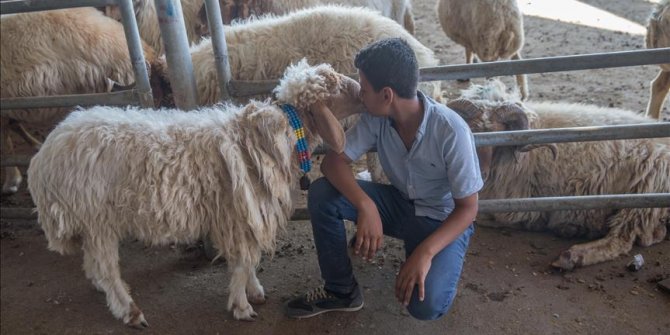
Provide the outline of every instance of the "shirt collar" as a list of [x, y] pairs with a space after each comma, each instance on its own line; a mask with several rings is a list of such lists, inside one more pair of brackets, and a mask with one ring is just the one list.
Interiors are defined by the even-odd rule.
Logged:
[[427, 126], [430, 113], [432, 109], [430, 105], [431, 103], [421, 91], [417, 91], [417, 95], [419, 99], [423, 105], [423, 118], [419, 127], [417, 131], [416, 139], [417, 143], [422, 138], [425, 133]]
[[[425, 133], [428, 123], [429, 116], [432, 111], [432, 102], [427, 98], [423, 92], [417, 90], [417, 95], [418, 99], [422, 102], [423, 106], [423, 118], [418, 128], [415, 140], [418, 142], [422, 138]], [[385, 117], [385, 121], [389, 127], [393, 127], [393, 120], [389, 117]]]

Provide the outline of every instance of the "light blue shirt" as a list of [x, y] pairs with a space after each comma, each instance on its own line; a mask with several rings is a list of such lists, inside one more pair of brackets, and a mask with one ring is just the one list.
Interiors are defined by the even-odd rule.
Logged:
[[347, 131], [345, 154], [354, 161], [373, 148], [377, 149], [382, 167], [392, 185], [396, 187], [406, 199], [414, 201], [416, 216], [425, 216], [438, 220], [444, 220], [455, 208], [453, 199], [464, 198], [479, 191], [483, 185], [473, 135], [466, 123], [456, 112], [426, 96], [418, 91], [418, 97], [423, 101], [424, 115], [409, 153], [392, 124], [392, 119], [385, 117], [376, 117], [365, 112], [356, 124]]

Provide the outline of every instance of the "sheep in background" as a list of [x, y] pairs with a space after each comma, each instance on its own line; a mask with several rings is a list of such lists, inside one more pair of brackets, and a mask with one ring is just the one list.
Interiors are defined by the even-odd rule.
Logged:
[[[309, 8], [276, 17], [265, 17], [254, 19], [231, 25], [225, 31], [231, 69], [232, 80], [264, 80], [277, 79], [289, 64], [297, 61], [304, 57], [311, 62], [323, 62], [331, 64], [335, 70], [341, 73], [351, 74], [356, 72], [353, 62], [356, 53], [363, 47], [375, 41], [392, 37], [403, 38], [408, 42], [416, 54], [420, 67], [431, 67], [439, 64], [432, 50], [426, 47], [394, 21], [389, 19], [370, 9], [345, 7], [332, 5]], [[211, 105], [219, 100], [219, 90], [211, 41], [207, 39], [191, 48], [191, 53], [199, 98], [199, 105]], [[421, 83], [422, 90], [429, 96], [439, 98], [441, 93], [439, 82]]]
[[[49, 249], [64, 254], [74, 252], [80, 245], [84, 253], [84, 271], [95, 287], [106, 293], [108, 305], [114, 316], [133, 326], [147, 326], [146, 320], [120, 277], [118, 242], [130, 236], [154, 245], [193, 242], [208, 235], [219, 252], [228, 262], [231, 273], [228, 304], [236, 319], [252, 320], [256, 314], [249, 303], [263, 303], [266, 297], [255, 273], [262, 252], [273, 252], [277, 231], [285, 225], [293, 209], [291, 193], [301, 172], [298, 154], [295, 150], [298, 137], [281, 105], [268, 100], [264, 102], [252, 101], [245, 106], [217, 105], [192, 112], [107, 107], [101, 106], [74, 112], [53, 130], [32, 160], [28, 170], [29, 189], [37, 208], [38, 218], [47, 238]], [[304, 61], [289, 68], [275, 92], [280, 102], [295, 106], [297, 118], [302, 121], [309, 151], [322, 139], [334, 150], [343, 151], [344, 133], [337, 119], [365, 110], [358, 98], [358, 82], [336, 72], [327, 64], [311, 67]]]
[[[670, 47], [670, 0], [664, 0], [659, 3], [649, 19], [645, 41], [647, 48], [665, 48]], [[650, 99], [646, 111], [646, 115], [656, 119], [661, 119], [661, 110], [670, 90], [670, 63], [660, 65], [661, 69], [655, 79], [651, 82]]]
[[[234, 24], [225, 30], [230, 65], [233, 80], [266, 80], [278, 78], [285, 67], [305, 57], [312, 63], [326, 62], [332, 65], [337, 72], [349, 74], [356, 72], [353, 60], [357, 52], [363, 47], [375, 41], [392, 37], [400, 37], [407, 41], [416, 54], [419, 67], [432, 67], [438, 65], [438, 61], [431, 49], [424, 46], [396, 22], [370, 9], [338, 6], [322, 6], [301, 10], [278, 17], [264, 17]], [[200, 105], [212, 105], [220, 99], [215, 60], [210, 39], [206, 39], [190, 49], [193, 65]], [[439, 82], [422, 82], [419, 87], [429, 96], [439, 99], [441, 92]], [[382, 171], [378, 165], [370, 162], [374, 180], [382, 180]], [[350, 118], [344, 122], [345, 127], [354, 123], [357, 118]]]
[[[2, 35], [0, 42], [0, 98], [6, 98], [93, 93], [103, 93], [111, 90], [113, 81], [123, 84], [130, 84], [135, 78], [122, 25], [93, 8], [80, 8], [17, 14], [13, 15], [3, 15], [0, 19], [0, 28]], [[17, 131], [25, 139], [35, 146], [39, 146], [40, 142], [22, 129], [21, 123], [27, 123], [41, 127], [51, 127], [63, 118], [72, 108], [58, 108], [54, 109], [5, 110], [1, 121], [2, 155], [14, 153], [9, 130]], [[16, 193], [23, 177], [18, 168], [13, 166], [6, 169], [6, 177], [2, 189], [3, 194]], [[145, 60], [151, 65], [156, 63], [156, 56], [152, 48], [144, 45]], [[52, 110], [56, 113], [43, 113]]]
[[[521, 59], [521, 49], [524, 43], [523, 16], [517, 5], [517, 0], [472, 0], [468, 1], [452, 0], [438, 0], [436, 10], [442, 29], [451, 40], [465, 47], [467, 64], [473, 63], [473, 54], [477, 55], [479, 59], [485, 62], [495, 61], [501, 59], [511, 59], [516, 60]], [[516, 80], [521, 93], [521, 97], [524, 101], [529, 95], [526, 75], [517, 75]]]
[[[670, 193], [670, 138], [563, 143], [554, 145], [530, 145], [523, 147], [497, 147], [480, 150], [481, 167], [488, 178], [480, 194], [481, 199], [493, 199], [612, 194]], [[635, 242], [642, 246], [648, 246], [662, 241], [668, 235], [665, 220], [670, 216], [670, 209], [666, 208], [639, 208], [479, 214], [477, 223], [486, 226], [520, 228], [537, 231], [549, 230], [563, 237], [587, 237], [596, 241], [575, 245], [563, 252], [552, 265], [566, 270], [610, 260], [630, 251]], [[590, 105], [544, 102], [529, 102], [522, 104], [517, 95], [505, 93], [504, 85], [498, 81], [492, 81], [484, 86], [474, 85], [463, 93], [460, 99], [449, 102], [448, 106], [458, 112], [468, 123], [474, 132], [647, 123], [654, 121], [634, 112], [613, 108], [602, 108]], [[545, 146], [552, 150], [532, 150]]]
[[414, 35], [415, 31], [415, 24], [412, 9], [411, 0], [277, 0], [267, 1], [245, 0], [236, 0], [237, 13], [245, 13], [242, 15], [230, 17], [243, 19], [253, 15], [257, 16], [268, 13], [277, 14], [284, 14], [301, 9], [308, 8], [320, 5], [334, 4], [355, 7], [364, 7], [379, 11], [382, 15], [391, 19], [397, 22], [405, 28], [410, 34]]
[[[165, 51], [163, 43], [154, 0], [134, 0], [133, 4], [139, 32], [142, 39], [152, 47], [159, 54], [164, 54]], [[208, 23], [204, 4], [204, 0], [180, 0], [187, 37], [190, 45], [198, 42], [205, 36], [209, 34]], [[105, 7], [105, 14], [120, 22], [122, 18], [118, 6], [114, 5]], [[223, 7], [227, 0], [220, 0], [222, 15], [224, 11]]]

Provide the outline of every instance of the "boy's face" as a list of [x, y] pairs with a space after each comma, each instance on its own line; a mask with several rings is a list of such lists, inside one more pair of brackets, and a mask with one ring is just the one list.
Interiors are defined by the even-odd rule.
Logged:
[[376, 93], [372, 85], [368, 81], [366, 77], [362, 71], [358, 71], [359, 77], [359, 82], [361, 87], [359, 95], [361, 100], [363, 104], [366, 108], [369, 113], [375, 116], [389, 116], [390, 114], [389, 104], [387, 102], [385, 98], [385, 94], [383, 89]]

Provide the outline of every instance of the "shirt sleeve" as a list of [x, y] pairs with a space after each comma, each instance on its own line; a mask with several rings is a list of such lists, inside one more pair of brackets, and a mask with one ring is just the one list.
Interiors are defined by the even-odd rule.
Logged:
[[471, 131], [463, 119], [457, 116], [450, 119], [451, 128], [444, 144], [443, 151], [443, 155], [447, 168], [447, 175], [450, 181], [452, 197], [455, 199], [461, 199], [471, 195], [479, 191], [483, 186], [480, 168], [473, 135]]
[[376, 147], [376, 143], [379, 133], [379, 119], [367, 113], [363, 113], [357, 123], [346, 132], [346, 141], [344, 153], [350, 159], [354, 161], [361, 157], [363, 154]]

